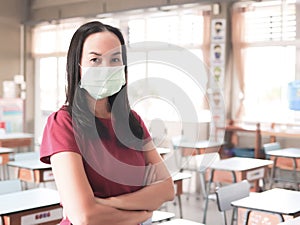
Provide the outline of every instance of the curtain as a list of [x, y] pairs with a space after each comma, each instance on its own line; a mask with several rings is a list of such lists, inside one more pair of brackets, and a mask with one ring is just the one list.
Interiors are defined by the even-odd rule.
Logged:
[[233, 7], [232, 12], [231, 24], [232, 28], [232, 46], [233, 56], [232, 58], [234, 67], [233, 69], [234, 73], [234, 77], [236, 76], [238, 81], [239, 89], [240, 92], [238, 101], [239, 101], [236, 113], [235, 114], [235, 118], [238, 120], [242, 118], [244, 114], [244, 106], [245, 92], [244, 73], [245, 51], [246, 44], [245, 41], [245, 29], [246, 31], [245, 22], [245, 13], [247, 12], [247, 8], [245, 8]]
[[[203, 39], [202, 48], [204, 64], [205, 64], [207, 71], [209, 71], [210, 65], [210, 46], [211, 22], [211, 15], [210, 11], [203, 11]], [[203, 101], [203, 108], [205, 109], [209, 109], [208, 101], [208, 97], [205, 94]]]

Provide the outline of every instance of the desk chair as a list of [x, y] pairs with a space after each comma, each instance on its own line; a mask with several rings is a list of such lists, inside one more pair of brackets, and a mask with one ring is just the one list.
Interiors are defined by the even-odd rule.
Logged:
[[269, 143], [263, 144], [263, 148], [265, 155], [265, 157], [266, 159], [270, 159], [270, 156], [268, 155], [268, 151], [278, 150], [281, 149], [281, 146], [279, 142], [272, 142], [274, 143]]
[[247, 180], [243, 180], [243, 181], [236, 183], [231, 184], [221, 187], [220, 187], [216, 190], [216, 194], [218, 209], [223, 215], [223, 221], [224, 225], [227, 225], [226, 211], [233, 209], [232, 213], [231, 222], [232, 225], [236, 215], [236, 208], [231, 207], [231, 202], [249, 196], [250, 192], [250, 184]]
[[16, 153], [15, 153], [13, 157], [14, 162], [15, 161], [22, 160], [26, 160], [39, 159], [39, 153], [40, 152], [34, 151], [30, 152]]
[[[271, 158], [274, 162], [274, 166], [273, 170], [275, 171], [270, 171], [269, 178], [270, 188], [272, 188], [274, 181], [290, 182], [294, 184], [293, 180], [295, 180], [295, 186], [296, 190], [299, 190], [297, 179], [297, 173], [299, 173], [299, 167], [296, 158], [284, 158], [279, 157], [276, 159], [272, 158], [272, 155]], [[267, 143], [263, 145], [264, 150], [266, 157], [266, 158], [270, 159], [270, 155], [268, 155], [268, 151], [278, 150], [282, 149], [280, 144], [279, 142], [276, 142], [272, 143]], [[289, 177], [292, 176], [292, 178]]]
[[[186, 157], [186, 161], [181, 169], [190, 171], [195, 172], [200, 182], [202, 194], [204, 198], [205, 198], [207, 194], [206, 187], [206, 181], [205, 177], [207, 169], [213, 162], [220, 160], [220, 156], [218, 152], [215, 152], [211, 153], [206, 153], [198, 155], [191, 156], [191, 155]], [[189, 181], [189, 190], [188, 195], [191, 191], [191, 178]]]
[[[271, 142], [273, 143], [269, 143], [263, 144], [263, 149], [265, 154], [265, 158], [268, 159], [270, 159], [270, 156], [268, 154], [269, 151], [277, 150], [281, 149], [281, 146], [279, 142]], [[271, 176], [271, 170], [273, 166], [269, 167], [268, 179], [268, 183], [270, 183], [270, 179], [272, 179]]]
[[[17, 153], [13, 154], [12, 162], [13, 161], [18, 161], [27, 160], [31, 160], [35, 159], [39, 160], [39, 152], [37, 151], [30, 151], [32, 152], [27, 152]], [[22, 190], [23, 189], [28, 189], [28, 185], [25, 181], [21, 181]], [[17, 168], [15, 172], [17, 177], [19, 178], [20, 168]]]
[[18, 179], [13, 179], [11, 180], [6, 180], [0, 181], [0, 194], [4, 194], [20, 191], [22, 190], [21, 181]]

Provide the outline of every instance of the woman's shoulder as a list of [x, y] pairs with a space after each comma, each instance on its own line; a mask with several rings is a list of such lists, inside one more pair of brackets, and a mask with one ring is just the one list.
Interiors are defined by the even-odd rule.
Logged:
[[48, 118], [48, 123], [56, 123], [61, 124], [70, 123], [72, 119], [67, 109], [67, 106], [62, 106], [61, 108], [56, 111], [51, 113]]

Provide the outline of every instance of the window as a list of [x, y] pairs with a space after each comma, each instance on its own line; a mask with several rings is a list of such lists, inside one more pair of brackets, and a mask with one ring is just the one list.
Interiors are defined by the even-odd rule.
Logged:
[[[91, 18], [87, 19], [81, 18], [77, 18], [66, 20], [62, 20], [58, 23], [48, 24], [41, 24], [33, 29], [33, 50], [36, 66], [36, 106], [35, 132], [38, 138], [42, 135], [42, 131], [47, 118], [50, 113], [58, 109], [63, 103], [65, 99], [65, 74], [66, 54], [72, 35], [79, 26], [85, 22], [92, 20], [97, 20], [120, 28], [125, 37], [128, 41], [128, 52], [130, 52], [130, 45], [135, 43], [147, 41], [166, 42], [189, 50], [196, 58], [203, 59], [201, 48], [203, 35], [203, 25], [202, 10], [209, 10], [209, 7], [199, 7], [183, 5], [177, 7], [177, 9], [166, 12], [158, 9], [148, 9], [122, 13], [116, 14], [111, 18]], [[144, 61], [133, 65], [128, 65], [129, 71], [129, 86], [136, 81], [156, 77], [171, 81], [175, 85], [179, 86], [188, 91], [187, 95], [192, 99], [194, 105], [197, 105], [197, 110], [204, 121], [210, 120], [210, 115], [201, 108], [202, 104], [203, 93], [199, 92], [193, 83], [193, 80], [183, 81], [184, 74], [181, 70], [170, 65]], [[158, 116], [157, 109], [161, 109], [159, 113], [161, 119], [175, 121], [180, 120], [172, 107], [168, 107], [162, 99], [154, 98], [150, 98], [145, 101], [134, 104], [133, 108], [141, 112], [142, 116], [146, 120]], [[156, 51], [143, 51], [133, 53], [146, 60], [149, 56], [160, 53]], [[134, 89], [130, 92], [138, 96]]]
[[286, 1], [271, 1], [258, 3], [254, 3], [243, 12], [244, 16], [244, 24], [245, 30], [243, 35], [244, 56], [243, 60], [244, 64], [244, 81], [245, 85], [244, 90], [244, 114], [242, 119], [246, 121], [275, 122], [294, 122], [294, 112], [288, 109], [288, 94], [287, 96], [288, 83], [296, 79], [296, 53], [297, 49], [296, 38], [296, 6], [295, 1]]
[[41, 24], [33, 29], [33, 52], [35, 59], [35, 133], [38, 141], [41, 137], [48, 115], [61, 107], [65, 100], [65, 79], [66, 57], [66, 53], [73, 33], [80, 23], [78, 20], [68, 20], [64, 23], [58, 24]]
[[[183, 8], [166, 12], [153, 12], [148, 14], [136, 15], [135, 18], [128, 21], [128, 46], [129, 58], [135, 59], [130, 61], [128, 66], [129, 74], [128, 80], [129, 86], [129, 95], [133, 108], [142, 116], [145, 121], [152, 121], [157, 119], [165, 121], [182, 122], [206, 122], [210, 121], [210, 115], [209, 111], [204, 109], [203, 104], [204, 95], [206, 94], [205, 85], [197, 85], [191, 74], [187, 74], [179, 64], [173, 63], [175, 60], [168, 58], [177, 57], [177, 61], [189, 60], [184, 58], [185, 52], [189, 52], [191, 58], [198, 60], [199, 65], [203, 60], [203, 54], [202, 50], [204, 26], [203, 21], [203, 10], [209, 10], [206, 8], [201, 8], [197, 7], [193, 9]], [[191, 103], [191, 107], [195, 109], [195, 118], [182, 118], [182, 113], [178, 111], [181, 107], [176, 90], [181, 91]], [[197, 76], [206, 73], [199, 68]], [[145, 48], [141, 42], [146, 42], [149, 48]], [[174, 92], [172, 97], [167, 92]], [[177, 53], [182, 50], [182, 55]]]
[[35, 112], [35, 117], [36, 121], [35, 126], [35, 133], [38, 134], [37, 138], [40, 138], [45, 124], [48, 117], [52, 112], [60, 108], [63, 104], [65, 100], [65, 79], [66, 57], [44, 57], [36, 59], [36, 66], [37, 64], [36, 73], [40, 75], [36, 79], [35, 103], [36, 101]]

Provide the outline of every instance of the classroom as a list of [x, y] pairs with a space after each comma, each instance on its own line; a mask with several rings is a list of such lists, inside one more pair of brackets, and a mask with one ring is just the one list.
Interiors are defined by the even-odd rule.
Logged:
[[140, 225], [243, 225], [285, 225], [300, 224], [300, 4], [300, 0], [155, 0], [151, 1], [125, 0], [0, 0], [0, 160], [0, 225], [79, 225], [83, 224]]

